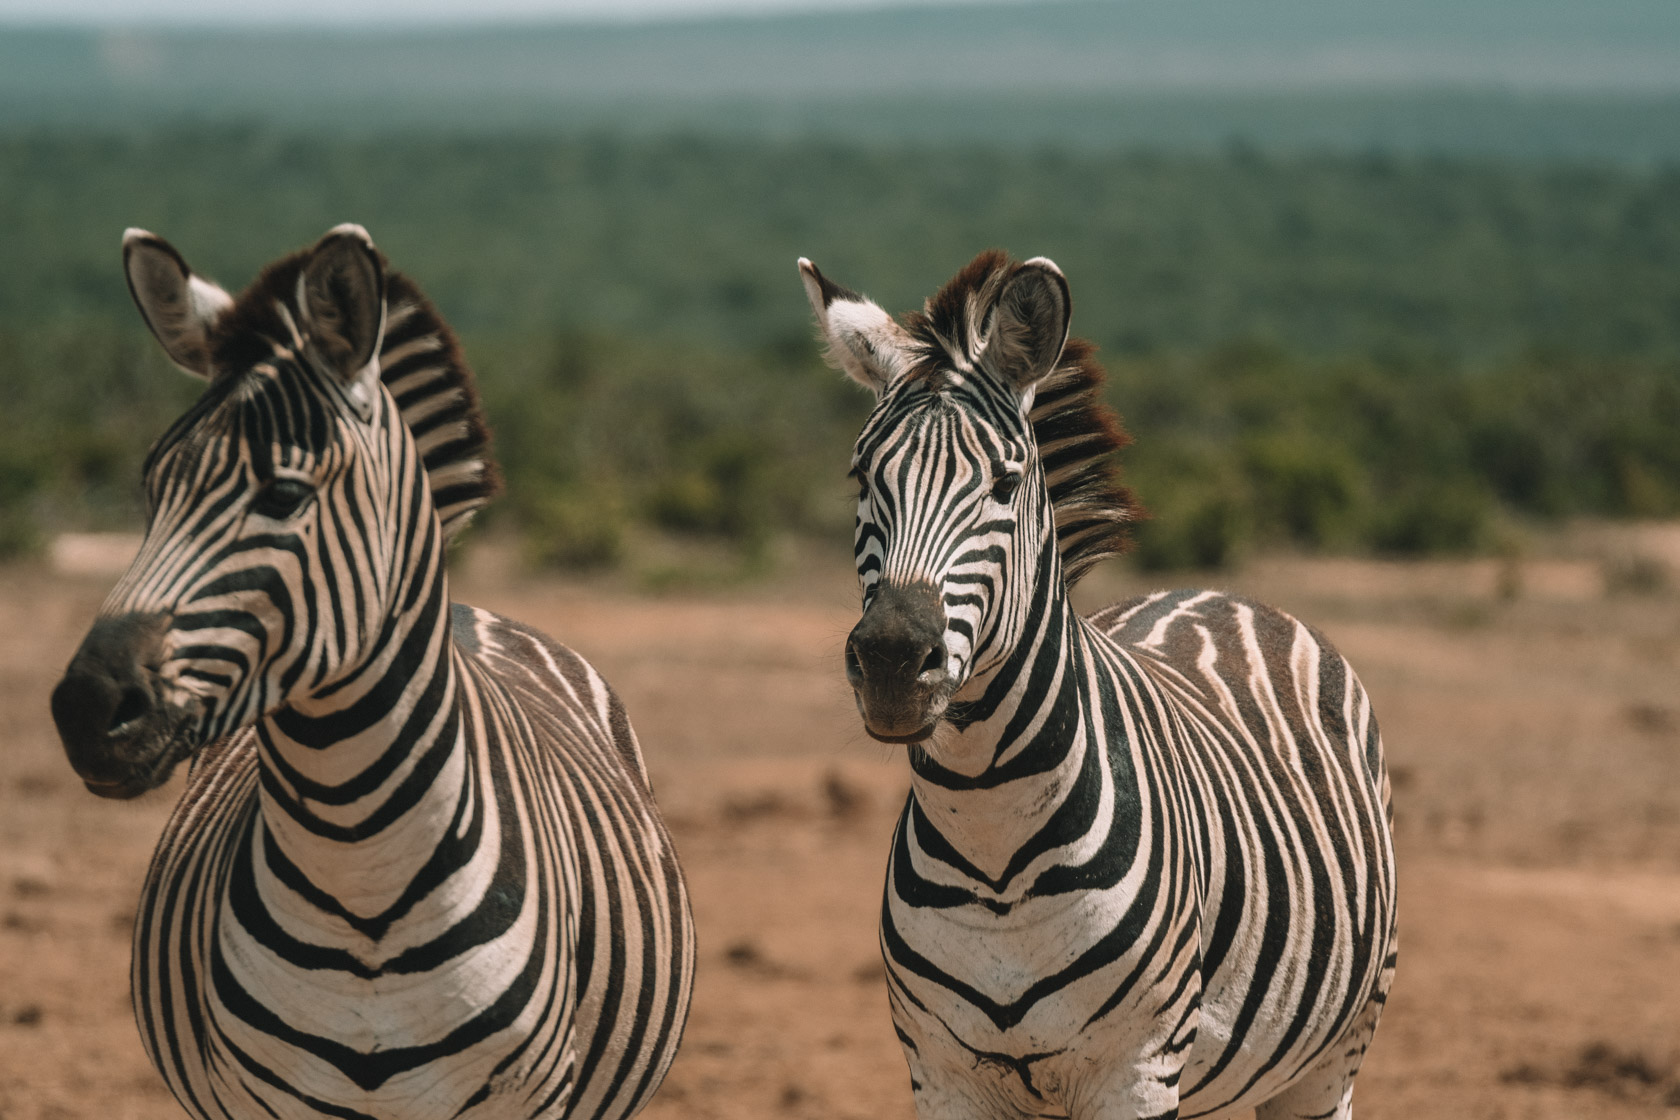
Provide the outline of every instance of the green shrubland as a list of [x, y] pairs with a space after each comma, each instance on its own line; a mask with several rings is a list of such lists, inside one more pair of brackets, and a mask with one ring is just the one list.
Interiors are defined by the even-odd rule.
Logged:
[[750, 566], [781, 532], [846, 536], [851, 520], [846, 458], [869, 398], [820, 363], [792, 260], [802, 254], [895, 311], [912, 307], [984, 246], [1055, 257], [1073, 282], [1076, 332], [1096, 340], [1110, 375], [1110, 398], [1137, 440], [1123, 462], [1151, 517], [1137, 532], [1137, 561], [1151, 567], [1216, 566], [1263, 547], [1417, 554], [1495, 547], [1513, 522], [1585, 514], [1636, 518], [1680, 513], [1680, 172], [1362, 156], [1273, 156], [1241, 147], [1212, 156], [668, 138], [406, 135], [359, 138], [229, 128], [0, 138], [0, 387], [0, 552], [27, 551], [59, 528], [137, 524], [139, 463], [148, 444], [197, 392], [195, 382], [168, 367], [128, 304], [116, 244], [125, 225], [144, 225], [171, 239], [199, 269], [236, 287], [265, 262], [344, 220], [359, 220], [455, 323], [478, 370], [509, 488], [489, 519], [522, 535], [533, 560], [569, 567], [623, 564], [647, 530], [726, 543]]

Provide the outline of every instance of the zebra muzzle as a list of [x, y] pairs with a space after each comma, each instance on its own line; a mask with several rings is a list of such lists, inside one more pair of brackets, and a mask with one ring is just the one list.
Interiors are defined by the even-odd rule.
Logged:
[[845, 654], [847, 675], [867, 733], [881, 742], [916, 743], [929, 737], [944, 714], [952, 692], [944, 636], [946, 621], [942, 600], [932, 585], [920, 583], [901, 585], [883, 581], [875, 586], [866, 611], [847, 639]]
[[51, 696], [51, 711], [70, 764], [90, 791], [102, 797], [131, 798], [160, 784], [179, 757], [174, 736], [176, 721], [158, 696], [155, 666], [168, 623], [166, 617], [153, 615], [124, 615], [97, 620]]

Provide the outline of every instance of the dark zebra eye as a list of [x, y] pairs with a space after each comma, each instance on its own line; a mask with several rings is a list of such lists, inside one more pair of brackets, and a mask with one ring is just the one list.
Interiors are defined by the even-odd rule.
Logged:
[[278, 520], [287, 518], [297, 511], [314, 492], [309, 484], [294, 478], [274, 478], [263, 487], [252, 504], [253, 511], [263, 516]]
[[1008, 504], [1014, 497], [1022, 481], [1022, 472], [1006, 472], [999, 475], [994, 481], [991, 493], [994, 500], [1001, 504]]

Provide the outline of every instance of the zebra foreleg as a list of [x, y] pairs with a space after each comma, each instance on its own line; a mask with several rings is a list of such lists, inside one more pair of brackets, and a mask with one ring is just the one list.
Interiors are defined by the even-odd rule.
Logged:
[[910, 1068], [913, 1099], [918, 1120], [1021, 1120], [1061, 1114], [1060, 1077], [1054, 1070], [1034, 1067], [1036, 1062], [1059, 1055], [1035, 1054], [1022, 1057], [976, 1050], [952, 1034], [949, 1039], [956, 1046], [938, 1051], [925, 1061], [921, 1050], [905, 1040], [905, 1053]]
[[1256, 1120], [1352, 1120], [1351, 1101], [1354, 1079], [1370, 1037], [1369, 1030], [1355, 1033], [1337, 1045], [1284, 1091], [1262, 1103], [1256, 1108]]
[[1128, 1037], [1089, 1037], [1083, 1050], [1094, 1067], [1087, 1080], [1078, 1076], [1070, 1094], [1070, 1120], [1178, 1120], [1182, 1077], [1198, 1034], [1201, 1014], [1201, 977], [1194, 969], [1167, 999], [1165, 984], [1149, 993], [1140, 991], [1132, 1007], [1158, 1005], [1161, 1009], [1153, 1018], [1118, 1008], [1110, 1021], [1118, 1029], [1131, 1022], [1142, 1029]]
[[1029, 1114], [1009, 1098], [1013, 1095], [992, 1076], [975, 1077], [975, 1071], [925, 1065], [912, 1058], [910, 1062], [913, 1099], [917, 1120], [1024, 1120]]
[[1307, 1079], [1296, 1083], [1283, 1093], [1260, 1105], [1256, 1111], [1256, 1120], [1351, 1120], [1351, 1111], [1352, 1079], [1342, 1083], [1310, 1075]]
[[1113, 1077], [1092, 1097], [1087, 1105], [1070, 1109], [1071, 1120], [1177, 1120], [1179, 1113], [1179, 1081], [1183, 1065], [1183, 1058], [1163, 1060], [1158, 1058], [1124, 1070], [1120, 1076]]
[[1348, 1033], [1297, 1080], [1281, 1093], [1258, 1106], [1255, 1120], [1352, 1120], [1351, 1101], [1354, 1081], [1376, 1030], [1394, 974], [1395, 954], [1391, 951], [1374, 991]]

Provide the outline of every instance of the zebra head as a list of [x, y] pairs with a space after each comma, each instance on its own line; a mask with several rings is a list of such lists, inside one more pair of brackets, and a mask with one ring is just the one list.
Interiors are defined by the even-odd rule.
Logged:
[[1032, 419], [1035, 395], [1062, 367], [1072, 305], [1066, 280], [1055, 264], [1041, 257], [1021, 264], [993, 251], [979, 256], [917, 314], [897, 322], [876, 304], [828, 280], [807, 260], [799, 263], [832, 363], [876, 394], [877, 402], [855, 445], [852, 472], [860, 486], [854, 546], [865, 610], [845, 645], [846, 671], [868, 734], [881, 741], [915, 743], [929, 740], [955, 701], [980, 688], [1024, 637], [1035, 586], [1060, 576], [1055, 515]]
[[320, 694], [360, 665], [389, 613], [405, 551], [406, 526], [429, 524], [426, 484], [394, 402], [380, 382], [379, 351], [385, 324], [386, 266], [364, 229], [340, 225], [309, 249], [275, 263], [238, 299], [192, 272], [175, 248], [153, 234], [131, 229], [123, 238], [126, 278], [144, 320], [175, 364], [209, 382], [202, 397], [154, 445], [143, 469], [149, 521], [140, 552], [105, 604], [52, 696], [51, 708], [70, 762], [91, 791], [106, 797], [132, 797], [161, 783], [183, 757], [303, 695]]

